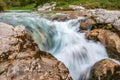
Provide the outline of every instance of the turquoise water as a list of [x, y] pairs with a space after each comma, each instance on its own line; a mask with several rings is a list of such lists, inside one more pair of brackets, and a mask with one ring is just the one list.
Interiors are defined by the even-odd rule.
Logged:
[[74, 80], [87, 80], [88, 76], [89, 78], [89, 73], [91, 69], [91, 68], [96, 62], [100, 60], [108, 57], [107, 54], [107, 53], [104, 47], [101, 43], [92, 41], [85, 38], [85, 33], [82, 33], [78, 32], [80, 28], [80, 22], [79, 22], [81, 18], [70, 20], [63, 22], [51, 21], [40, 17], [31, 13], [22, 13], [16, 12], [12, 13], [8, 12], [10, 13], [1, 13], [0, 16], [0, 22], [4, 22], [10, 24], [14, 26], [20, 25], [24, 25], [26, 28], [32, 32], [32, 35], [34, 39], [39, 46], [40, 49], [44, 51], [50, 52], [53, 55], [59, 60], [63, 62], [67, 67], [69, 70], [71, 75]]

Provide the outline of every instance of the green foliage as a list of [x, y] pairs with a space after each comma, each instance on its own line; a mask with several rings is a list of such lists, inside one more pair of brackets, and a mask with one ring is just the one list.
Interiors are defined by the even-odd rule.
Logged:
[[6, 7], [6, 2], [5, 4], [4, 0], [0, 0], [0, 6], [4, 8]]
[[22, 6], [10, 7], [7, 9], [12, 10], [31, 10], [35, 8], [33, 7], [37, 4], [28, 4], [30, 5]]
[[57, 2], [57, 6], [68, 6], [68, 4], [82, 5], [86, 7], [87, 8], [99, 8], [112, 9], [120, 9], [120, 0], [72, 0], [64, 1], [66, 0], [63, 1], [59, 0], [61, 1], [58, 0]]
[[44, 5], [42, 4], [52, 2], [57, 2], [57, 7], [68, 7], [70, 4], [81, 5], [85, 6], [87, 8], [99, 8], [114, 9], [119, 9], [120, 11], [120, 0], [0, 0], [0, 7], [1, 5], [5, 7], [7, 3], [8, 8], [9, 6], [10, 8], [8, 9], [11, 9], [11, 7], [16, 7], [14, 8], [18, 7], [22, 7], [22, 8], [26, 7], [26, 6], [31, 8], [31, 4], [35, 4], [33, 5], [35, 6], [32, 5], [32, 8], [36, 7], [40, 5]]

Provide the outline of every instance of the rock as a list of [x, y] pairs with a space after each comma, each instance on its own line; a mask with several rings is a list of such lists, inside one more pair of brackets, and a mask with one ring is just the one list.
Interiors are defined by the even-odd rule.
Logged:
[[94, 23], [96, 22], [91, 19], [87, 19], [84, 21], [85, 20], [81, 20], [80, 25], [80, 29], [85, 30], [86, 30], [90, 29], [93, 24], [96, 24]]
[[95, 9], [93, 10], [88, 10], [88, 16], [91, 16], [96, 22], [96, 24], [109, 24], [114, 25], [112, 26], [116, 28], [116, 29], [120, 31], [120, 26], [119, 28], [120, 23], [118, 22], [120, 22], [119, 17], [120, 19], [120, 11], [115, 10], [111, 10], [110, 12], [110, 10], [100, 9]]
[[88, 80], [119, 80], [120, 78], [120, 65], [119, 64], [115, 62], [110, 59], [104, 59], [100, 61], [95, 64], [92, 69], [90, 73], [90, 76]]
[[69, 19], [68, 15], [67, 15], [60, 13], [56, 13], [55, 17], [54, 15], [52, 19], [52, 20], [63, 21], [69, 20]]
[[[49, 58], [46, 56], [47, 57], [41, 56], [43, 58], [39, 59], [41, 58], [33, 59], [24, 59], [18, 60], [20, 59], [14, 60], [14, 61], [10, 63], [10, 61], [8, 64], [4, 65], [5, 67], [4, 66], [5, 70], [4, 68], [1, 75], [0, 73], [0, 80], [12, 80], [10, 79], [15, 80], [62, 80], [60, 79], [65, 80], [72, 80], [69, 74], [69, 72], [67, 68], [59, 61], [58, 61], [54, 58]], [[0, 68], [1, 66], [2, 65], [6, 63], [4, 63], [5, 62], [1, 63]], [[51, 57], [53, 57], [52, 55]], [[10, 66], [7, 66], [8, 65]]]
[[[28, 32], [25, 28], [24, 26], [18, 26], [14, 28], [13, 26], [3, 23], [0, 23], [0, 61], [2, 61], [10, 59], [19, 58], [17, 57], [21, 58], [20, 57], [22, 58], [23, 56], [30, 57], [35, 54], [38, 50], [38, 49], [35, 43], [33, 41], [32, 43], [31, 37]], [[23, 54], [25, 55], [22, 55]]]
[[94, 29], [96, 30], [93, 30], [87, 33], [86, 36], [89, 40], [90, 39], [99, 40], [106, 48], [109, 54], [108, 55], [112, 58], [114, 58], [120, 60], [120, 38], [117, 34], [112, 32], [108, 30], [98, 29]]
[[63, 13], [69, 16], [70, 19], [74, 19], [82, 16], [87, 16], [87, 14], [88, 14], [86, 10], [81, 10], [79, 11], [64, 11]]
[[74, 10], [85, 10], [85, 7], [76, 5], [70, 5], [68, 6]]
[[[60, 11], [57, 11], [53, 12], [38, 12], [33, 14], [38, 14], [43, 17], [48, 19], [51, 20], [64, 21], [72, 19], [77, 19], [75, 18], [82, 17], [83, 16], [84, 18], [87, 14], [87, 12], [85, 11], [64, 11], [58, 12]], [[89, 19], [90, 19], [90, 18], [89, 17]]]
[[54, 11], [74, 11], [72, 8], [68, 7], [56, 7], [55, 6]]
[[120, 31], [120, 19], [118, 20], [116, 20], [113, 25], [116, 26], [114, 27]]
[[92, 16], [96, 19], [97, 23], [114, 23], [115, 20], [119, 19], [120, 15], [120, 11], [111, 11], [103, 9], [97, 9], [93, 10], [89, 10], [90, 15], [88, 16]]
[[46, 10], [50, 11], [55, 8], [56, 4], [56, 2], [51, 2], [53, 3], [46, 3], [41, 7], [42, 6], [38, 6], [37, 10], [40, 11], [46, 11]]
[[50, 54], [43, 51], [40, 51], [37, 45], [33, 40], [31, 36], [31, 32], [25, 29], [25, 27], [21, 25], [19, 26], [14, 27], [10, 25], [4, 23], [0, 23], [0, 80], [72, 80], [72, 78], [70, 77], [68, 69], [67, 69], [63, 63], [59, 61], [51, 55]]

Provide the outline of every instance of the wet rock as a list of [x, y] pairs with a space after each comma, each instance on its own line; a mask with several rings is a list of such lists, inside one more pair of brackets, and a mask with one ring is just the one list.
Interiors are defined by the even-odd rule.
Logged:
[[112, 58], [114, 58], [120, 60], [120, 38], [117, 34], [112, 32], [108, 30], [98, 29], [94, 29], [96, 30], [93, 30], [87, 33], [86, 36], [88, 39], [99, 40], [106, 48], [109, 54], [108, 55]]
[[80, 29], [85, 30], [87, 30], [91, 28], [94, 23], [95, 25], [95, 21], [91, 19], [87, 19], [84, 21], [85, 20], [81, 20], [80, 25]]
[[120, 78], [120, 65], [119, 64], [115, 62], [110, 59], [105, 59], [103, 60], [102, 60], [96, 63], [93, 67], [90, 73], [90, 75], [89, 80], [119, 80]]
[[70, 77], [68, 69], [66, 68], [64, 64], [59, 61], [51, 55], [50, 54], [43, 51], [40, 51], [37, 45], [33, 40], [29, 31], [25, 29], [25, 27], [21, 25], [19, 26], [14, 27], [10, 25], [4, 23], [0, 23], [0, 80], [72, 80], [72, 78]]
[[62, 14], [63, 13], [58, 13], [54, 16], [53, 16], [52, 20], [63, 21], [69, 20], [69, 19], [68, 15]]

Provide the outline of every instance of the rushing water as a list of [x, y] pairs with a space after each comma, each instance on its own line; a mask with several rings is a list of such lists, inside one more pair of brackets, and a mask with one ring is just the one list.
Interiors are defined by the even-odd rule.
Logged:
[[0, 22], [3, 22], [14, 25], [23, 25], [33, 33], [33, 36], [35, 40], [38, 44], [41, 50], [43, 50], [49, 52], [54, 55], [54, 56], [65, 64], [68, 68], [73, 79], [76, 80], [87, 80], [87, 79], [89, 76], [89, 72], [92, 66], [98, 61], [107, 57], [107, 54], [105, 48], [98, 42], [96, 42], [89, 40], [88, 41], [85, 37], [85, 33], [76, 32], [79, 30], [80, 25], [79, 20], [80, 22], [80, 18], [71, 20], [64, 22], [50, 21], [46, 19], [30, 14], [26, 13], [2, 13], [4, 14], [0, 14]]

